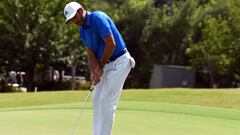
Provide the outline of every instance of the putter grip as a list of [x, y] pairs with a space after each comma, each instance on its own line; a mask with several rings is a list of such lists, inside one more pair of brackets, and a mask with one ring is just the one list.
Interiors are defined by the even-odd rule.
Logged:
[[94, 87], [94, 83], [92, 83], [90, 87], [90, 91], [93, 91]]

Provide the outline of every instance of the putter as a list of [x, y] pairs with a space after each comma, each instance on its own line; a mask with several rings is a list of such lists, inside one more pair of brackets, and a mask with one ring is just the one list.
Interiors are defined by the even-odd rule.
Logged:
[[94, 83], [92, 83], [89, 91], [87, 96], [86, 97], [83, 105], [81, 111], [78, 116], [76, 121], [72, 130], [71, 135], [74, 135], [76, 129], [81, 117], [83, 112], [84, 112], [86, 104], [90, 95], [93, 90], [94, 86]]

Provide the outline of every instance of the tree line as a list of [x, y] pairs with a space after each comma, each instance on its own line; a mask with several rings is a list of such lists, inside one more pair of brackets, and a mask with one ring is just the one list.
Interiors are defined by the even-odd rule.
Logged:
[[[91, 11], [100, 10], [104, 11], [113, 18], [127, 45], [129, 51], [135, 59], [137, 64], [136, 68], [131, 72], [126, 83], [126, 87], [148, 87], [149, 82], [151, 75], [153, 64], [170, 65], [179, 65], [186, 66], [192, 69], [196, 72], [196, 87], [234, 87], [234, 84], [240, 81], [240, 28], [240, 0], [174, 0], [170, 1], [136, 0], [92, 0], [90, 1], [79, 1], [87, 10]], [[5, 74], [11, 71], [22, 71], [26, 72], [26, 81], [25, 85], [29, 90], [33, 89], [35, 73], [41, 71], [48, 69], [50, 67], [60, 71], [70, 67], [74, 72], [78, 67], [87, 71], [86, 60], [86, 53], [79, 36], [78, 27], [71, 25], [64, 25], [63, 9], [68, 0], [54, 0], [50, 1], [44, 0], [38, 1], [26, 0], [22, 1], [18, 0], [2, 0], [0, 4], [0, 74]]]

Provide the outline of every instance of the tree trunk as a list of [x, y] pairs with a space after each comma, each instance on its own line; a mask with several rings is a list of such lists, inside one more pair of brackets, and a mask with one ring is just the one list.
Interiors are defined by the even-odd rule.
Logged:
[[75, 80], [76, 69], [76, 65], [72, 64], [71, 67], [71, 72], [72, 76], [71, 83], [71, 89], [74, 90], [75, 90], [75, 86], [76, 78]]
[[26, 73], [26, 81], [27, 91], [34, 91], [34, 81], [35, 69], [35, 65], [34, 65], [28, 69]]
[[59, 80], [57, 81], [62, 82], [63, 78], [63, 69], [58, 69], [59, 75]]
[[31, 56], [28, 63], [29, 63], [28, 68], [26, 74], [26, 79], [27, 91], [34, 91], [34, 78], [35, 72], [36, 60], [35, 53], [35, 49], [33, 45], [30, 45], [30, 41], [31, 33], [29, 29], [27, 30], [28, 32], [26, 37], [25, 44], [26, 46], [30, 46], [30, 56]]
[[210, 79], [210, 87], [213, 88], [217, 88], [217, 85], [215, 81], [214, 75], [213, 66], [212, 62], [208, 61], [208, 71]]

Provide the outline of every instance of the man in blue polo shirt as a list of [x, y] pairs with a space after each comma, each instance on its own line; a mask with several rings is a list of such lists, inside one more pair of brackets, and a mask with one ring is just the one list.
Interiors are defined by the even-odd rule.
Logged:
[[94, 109], [94, 118], [93, 135], [110, 135], [112, 128], [116, 109], [121, 93], [124, 83], [131, 69], [135, 66], [135, 62], [128, 52], [124, 41], [121, 35], [116, 27], [114, 23], [108, 15], [103, 12], [99, 11], [91, 12], [86, 11], [79, 3], [75, 2], [70, 2], [65, 6], [64, 10], [64, 14], [66, 18], [66, 23], [71, 21], [78, 26], [80, 26], [80, 34], [87, 51], [88, 57], [88, 62], [90, 74], [91, 81], [95, 83], [93, 99]]

